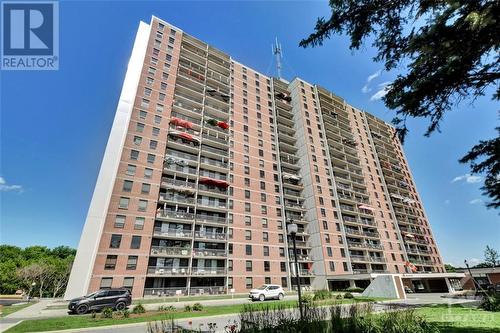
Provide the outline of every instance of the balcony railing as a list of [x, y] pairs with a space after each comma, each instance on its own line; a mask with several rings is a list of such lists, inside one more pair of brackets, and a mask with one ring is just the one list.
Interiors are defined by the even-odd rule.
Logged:
[[221, 286], [217, 287], [191, 287], [189, 291], [190, 295], [218, 295], [225, 294], [226, 290], [224, 286]]
[[226, 202], [218, 201], [210, 201], [206, 200], [198, 199], [197, 203], [202, 206], [216, 208], [224, 209], [227, 208], [227, 204]]
[[177, 203], [188, 204], [194, 204], [195, 200], [194, 197], [184, 197], [176, 195], [167, 195], [161, 194], [160, 196], [160, 200], [163, 201], [168, 201]]
[[226, 162], [216, 160], [205, 157], [202, 156], [200, 160], [201, 163], [207, 164], [223, 168], [227, 168], [228, 167], [228, 163]]
[[168, 230], [162, 230], [159, 228], [155, 228], [153, 234], [153, 236], [157, 236], [162, 237], [160, 236], [169, 237], [191, 237], [192, 235], [192, 231], [190, 230], [178, 230], [174, 229]]
[[163, 179], [162, 177], [162, 183], [164, 183], [168, 185], [190, 188], [194, 189], [195, 187], [195, 183], [181, 180], [173, 179], [164, 177]]
[[376, 244], [364, 242], [356, 242], [348, 241], [348, 245], [349, 247], [358, 248], [366, 248], [379, 249], [383, 249], [383, 246], [380, 244]]
[[189, 274], [189, 268], [188, 266], [182, 267], [169, 267], [153, 266], [149, 266], [148, 269], [147, 273], [149, 274], [170, 276], [187, 275]]
[[225, 275], [226, 273], [226, 269], [224, 268], [201, 267], [193, 267], [192, 270], [192, 275]]
[[186, 287], [174, 287], [172, 288], [145, 288], [144, 291], [144, 296], [155, 296], [157, 297], [162, 296], [160, 297], [178, 296], [176, 291], [180, 290], [181, 291], [181, 295], [186, 296], [188, 295], [188, 291]]
[[224, 233], [213, 232], [209, 232], [195, 231], [195, 238], [211, 240], [225, 240], [226, 238], [226, 234]]
[[175, 247], [170, 247], [152, 246], [151, 249], [151, 255], [174, 256], [189, 256], [191, 253], [191, 248]]
[[199, 222], [206, 222], [215, 223], [226, 224], [227, 222], [227, 218], [225, 217], [216, 216], [206, 215], [196, 215], [196, 221]]
[[202, 148], [202, 152], [209, 152], [224, 156], [228, 156], [228, 151], [225, 151], [220, 149], [209, 147], [205, 145], [203, 145]]
[[198, 249], [194, 248], [193, 251], [194, 256], [199, 257], [224, 257], [228, 254], [227, 253], [225, 249]]
[[160, 218], [169, 218], [187, 220], [192, 220], [194, 219], [194, 215], [195, 214], [186, 212], [180, 211], [174, 211], [164, 210], [160, 209], [157, 213], [157, 217]]

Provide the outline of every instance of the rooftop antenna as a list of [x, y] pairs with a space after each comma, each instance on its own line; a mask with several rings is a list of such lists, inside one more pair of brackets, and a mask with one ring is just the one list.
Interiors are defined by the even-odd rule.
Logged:
[[279, 44], [278, 40], [276, 37], [275, 44], [272, 45], [272, 52], [276, 57], [277, 67], [278, 79], [281, 79], [281, 67], [282, 49], [281, 44]]

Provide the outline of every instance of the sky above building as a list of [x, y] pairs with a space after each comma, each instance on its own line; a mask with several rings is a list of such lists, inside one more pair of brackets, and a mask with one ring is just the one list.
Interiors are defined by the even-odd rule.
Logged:
[[[153, 14], [231, 55], [235, 60], [270, 76], [276, 76], [276, 65], [270, 47], [277, 36], [283, 47], [283, 75], [287, 80], [298, 76], [311, 83], [316, 83], [346, 99], [348, 103], [388, 121], [395, 115], [381, 101], [385, 88], [396, 76], [398, 71], [384, 72], [382, 64], [371, 61], [376, 51], [368, 45], [357, 51], [349, 50], [349, 39], [344, 36], [335, 36], [321, 47], [304, 49], [298, 47], [299, 40], [310, 33], [318, 16], [329, 16], [327, 2], [311, 1], [200, 2], [134, 1], [60, 1], [60, 69], [56, 71], [1, 72], [1, 161], [0, 180], [1, 210], [0, 243], [22, 246], [41, 245], [52, 247], [59, 245], [77, 246], [100, 166], [139, 21], [149, 22]], [[486, 244], [500, 248], [500, 220], [497, 212], [485, 209], [484, 202], [489, 200], [481, 195], [482, 176], [470, 176], [467, 166], [457, 162], [477, 140], [493, 137], [498, 120], [495, 113], [498, 106], [487, 96], [471, 104], [463, 103], [446, 117], [439, 132], [428, 138], [423, 137], [427, 122], [423, 120], [410, 120], [410, 133], [405, 144], [405, 151], [444, 261], [460, 266], [465, 258], [474, 263], [481, 261]]]

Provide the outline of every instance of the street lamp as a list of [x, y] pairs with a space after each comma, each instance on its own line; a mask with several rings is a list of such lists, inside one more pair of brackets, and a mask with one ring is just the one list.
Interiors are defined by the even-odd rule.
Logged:
[[296, 276], [297, 285], [298, 289], [298, 297], [299, 307], [300, 317], [302, 320], [303, 316], [303, 312], [301, 294], [301, 289], [299, 272], [297, 255], [296, 242], [296, 234], [298, 230], [298, 228], [297, 224], [293, 223], [293, 222], [292, 218], [287, 226], [287, 231], [290, 236], [291, 236], [293, 244], [294, 257]]

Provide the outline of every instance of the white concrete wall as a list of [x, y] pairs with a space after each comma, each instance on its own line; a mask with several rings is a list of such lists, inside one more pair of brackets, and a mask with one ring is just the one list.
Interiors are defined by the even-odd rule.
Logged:
[[132, 112], [138, 86], [143, 65], [150, 33], [150, 25], [140, 22], [126, 74], [115, 116], [99, 173], [83, 230], [81, 236], [77, 252], [64, 297], [64, 299], [70, 299], [87, 294], [96, 256], [98, 251], [99, 245], [116, 176]]

